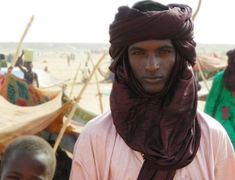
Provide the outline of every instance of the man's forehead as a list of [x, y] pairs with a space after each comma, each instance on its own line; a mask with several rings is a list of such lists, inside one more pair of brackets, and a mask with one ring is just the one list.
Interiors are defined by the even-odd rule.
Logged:
[[162, 47], [169, 48], [174, 48], [173, 44], [172, 44], [171, 40], [146, 40], [148, 41], [143, 41], [135, 43], [131, 45], [130, 45], [128, 49], [131, 50], [145, 48], [151, 47], [156, 48], [164, 48]]

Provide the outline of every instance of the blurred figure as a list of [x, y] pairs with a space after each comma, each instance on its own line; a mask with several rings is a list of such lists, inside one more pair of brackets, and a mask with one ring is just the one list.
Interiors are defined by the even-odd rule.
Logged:
[[84, 67], [81, 68], [82, 76], [82, 82], [85, 83], [87, 82], [89, 78], [91, 73], [90, 69], [88, 65], [88, 61], [86, 61]]
[[44, 69], [45, 72], [48, 72], [48, 66], [45, 66]]
[[[16, 63], [16, 67], [17, 65], [24, 74], [24, 80], [29, 84], [34, 84], [38, 87], [39, 87], [39, 83], [37, 74], [36, 73], [32, 71], [33, 66], [32, 62], [33, 58], [33, 51], [31, 50], [25, 50], [21, 52], [23, 53], [19, 56], [19, 57]], [[23, 57], [24, 55], [24, 59]]]
[[71, 56], [69, 55], [67, 55], [67, 65], [70, 66]]
[[213, 80], [212, 86], [210, 90], [209, 94], [207, 98], [205, 107], [204, 111], [211, 116], [221, 123], [226, 130], [232, 142], [234, 149], [235, 147], [235, 49], [227, 51], [228, 60], [228, 64], [225, 70], [220, 72], [216, 74]]
[[4, 54], [0, 54], [0, 68], [5, 67], [7, 67], [7, 63], [6, 58]]

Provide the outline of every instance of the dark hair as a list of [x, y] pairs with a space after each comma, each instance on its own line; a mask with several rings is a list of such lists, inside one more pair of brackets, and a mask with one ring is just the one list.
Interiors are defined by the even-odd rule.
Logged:
[[0, 60], [5, 60], [5, 55], [4, 54], [0, 54]]
[[13, 154], [18, 154], [16, 153], [23, 152], [29, 154], [29, 155], [44, 154], [46, 155], [48, 160], [47, 167], [47, 173], [52, 180], [53, 177], [55, 172], [56, 162], [56, 158], [54, 153], [50, 144], [48, 143], [43, 139], [35, 135], [25, 135], [16, 138], [12, 141], [10, 143], [6, 148], [2, 158], [1, 167], [1, 171], [2, 171], [4, 167], [10, 160]]
[[136, 3], [131, 7], [139, 10], [140, 11], [144, 11], [142, 12], [149, 11], [162, 11], [170, 9], [167, 7], [169, 6], [166, 6], [160, 3], [149, 0], [143, 0], [145, 1], [140, 1]]

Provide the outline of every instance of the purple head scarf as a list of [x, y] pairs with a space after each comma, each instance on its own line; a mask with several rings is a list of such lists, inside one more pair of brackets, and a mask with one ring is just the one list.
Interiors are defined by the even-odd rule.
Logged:
[[[185, 5], [168, 5], [167, 10], [159, 11], [146, 11], [144, 12], [134, 8], [130, 8], [126, 6], [120, 7], [114, 21], [110, 26], [110, 54], [113, 60], [110, 69], [115, 73], [115, 79], [112, 90], [110, 99], [110, 103], [113, 120], [117, 131], [129, 147], [144, 154], [145, 160], [138, 177], [139, 180], [148, 180], [152, 179], [161, 180], [173, 180], [176, 170], [189, 164], [195, 156], [199, 146], [200, 138], [201, 134], [196, 111], [197, 107], [197, 92], [196, 85], [191, 65], [195, 64], [195, 43], [193, 39], [193, 25], [191, 19], [191, 8]], [[176, 50], [176, 62], [169, 81], [161, 92], [154, 95], [148, 95], [133, 74], [128, 62], [127, 49], [131, 44], [142, 41], [155, 39], [160, 40], [167, 39], [171, 40]]]
[[227, 53], [228, 59], [228, 64], [225, 70], [224, 75], [224, 83], [226, 88], [230, 91], [235, 91], [235, 49], [231, 50], [230, 49]]

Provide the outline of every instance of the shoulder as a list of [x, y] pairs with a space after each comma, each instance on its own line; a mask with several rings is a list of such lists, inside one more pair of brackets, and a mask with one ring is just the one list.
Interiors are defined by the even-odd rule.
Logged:
[[[76, 160], [81, 162], [85, 162], [88, 160], [84, 157], [84, 153], [85, 154], [93, 156], [96, 161], [103, 162], [105, 158], [107, 153], [111, 154], [113, 147], [114, 147], [117, 136], [116, 130], [113, 124], [111, 113], [112, 112], [108, 112], [103, 114], [88, 122], [80, 134], [75, 144], [74, 152], [74, 156]], [[91, 164], [94, 162], [90, 162], [87, 164]]]
[[207, 133], [206, 134], [210, 133], [213, 134], [222, 134], [220, 135], [226, 134], [226, 132], [222, 125], [216, 120], [212, 117], [205, 113], [201, 111], [198, 111], [198, 115], [199, 119], [198, 121], [200, 125], [200, 126], [203, 134]]
[[206, 148], [207, 150], [210, 145], [211, 149], [212, 147], [211, 152], [214, 151], [218, 152], [219, 151], [226, 151], [226, 149], [229, 151], [233, 152], [233, 147], [230, 139], [226, 131], [222, 125], [216, 120], [210, 116], [203, 112], [198, 112], [198, 121], [200, 125], [201, 129], [201, 146]]
[[219, 72], [215, 75], [213, 80], [216, 81], [218, 81], [222, 79], [224, 74], [224, 71], [220, 71], [222, 72]]
[[105, 113], [101, 115], [100, 115], [88, 122], [82, 131], [80, 135], [79, 139], [85, 136], [87, 137], [91, 140], [99, 139], [99, 140], [103, 139], [107, 139], [106, 138], [116, 134], [116, 130], [114, 125], [113, 122], [111, 114], [111, 112], [109, 111]]
[[75, 145], [73, 153], [73, 160], [71, 173], [74, 178], [71, 179], [109, 179], [105, 178], [105, 174], [109, 174], [109, 163], [112, 156], [113, 148], [115, 144], [115, 137], [116, 135], [114, 126], [112, 122], [111, 114], [112, 113], [108, 112], [103, 114], [88, 122], [80, 134]]
[[104, 129], [106, 129], [113, 125], [111, 113], [109, 110], [108, 112], [107, 112], [96, 117], [87, 123], [85, 127], [85, 131], [89, 131], [91, 129], [96, 129], [96, 127]]

